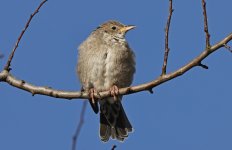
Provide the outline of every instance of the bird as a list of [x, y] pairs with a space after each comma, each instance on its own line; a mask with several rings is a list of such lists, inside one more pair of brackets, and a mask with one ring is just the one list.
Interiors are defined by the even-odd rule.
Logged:
[[[119, 94], [119, 88], [127, 87], [132, 84], [133, 78], [135, 71], [135, 55], [125, 38], [126, 33], [130, 30], [136, 27], [133, 25], [126, 25], [114, 20], [110, 20], [103, 23], [94, 30], [88, 37], [84, 42], [82, 42], [78, 48], [78, 60], [76, 70], [77, 74], [82, 85], [82, 91], [89, 93], [89, 101], [96, 115], [99, 111], [99, 104], [100, 106], [100, 129], [99, 134], [101, 141], [106, 142], [110, 139], [115, 139], [122, 142], [128, 137], [129, 133], [133, 131], [132, 125], [131, 124], [127, 117], [121, 102], [123, 96]], [[94, 98], [94, 94], [98, 94], [103, 91], [108, 91], [112, 94], [110, 97], [99, 99]]]

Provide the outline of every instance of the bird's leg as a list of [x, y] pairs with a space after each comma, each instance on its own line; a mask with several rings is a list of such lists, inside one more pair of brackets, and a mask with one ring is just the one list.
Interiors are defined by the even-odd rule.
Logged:
[[94, 95], [95, 93], [99, 94], [97, 90], [95, 88], [91, 88], [89, 91], [89, 95], [91, 99], [91, 101], [94, 105], [95, 103]]
[[115, 85], [113, 85], [110, 89], [110, 93], [114, 98], [115, 102], [117, 99], [118, 94], [119, 96], [119, 88]]

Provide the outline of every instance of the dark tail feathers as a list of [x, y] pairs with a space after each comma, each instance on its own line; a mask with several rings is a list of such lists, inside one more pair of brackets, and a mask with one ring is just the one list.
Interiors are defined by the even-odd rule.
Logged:
[[108, 97], [107, 100], [102, 100], [102, 102], [100, 105], [100, 136], [102, 141], [107, 142], [111, 136], [112, 139], [118, 139], [116, 140], [122, 141], [126, 138], [128, 137], [128, 133], [133, 131], [131, 130], [133, 130], [131, 125], [126, 115], [120, 100], [114, 101], [112, 104], [109, 99]]

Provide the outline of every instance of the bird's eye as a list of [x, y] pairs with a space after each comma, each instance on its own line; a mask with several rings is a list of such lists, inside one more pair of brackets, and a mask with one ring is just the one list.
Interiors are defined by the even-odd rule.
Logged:
[[116, 27], [114, 26], [113, 25], [112, 30], [116, 30]]

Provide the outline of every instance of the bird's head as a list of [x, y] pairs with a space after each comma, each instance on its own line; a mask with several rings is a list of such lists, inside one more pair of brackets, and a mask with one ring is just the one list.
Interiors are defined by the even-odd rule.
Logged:
[[111, 20], [109, 21], [108, 21], [104, 23], [97, 28], [100, 30], [101, 30], [106, 33], [111, 35], [116, 38], [121, 38], [121, 39], [125, 37], [125, 35], [127, 32], [128, 31], [135, 28], [135, 26], [133, 25], [125, 25], [121, 23], [116, 21]]

